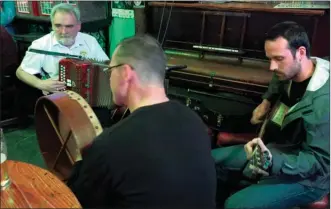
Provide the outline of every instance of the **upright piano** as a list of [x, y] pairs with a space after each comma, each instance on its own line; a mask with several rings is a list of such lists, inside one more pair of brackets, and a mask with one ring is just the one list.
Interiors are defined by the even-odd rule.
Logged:
[[214, 144], [216, 146], [216, 135], [220, 132], [245, 133], [256, 133], [260, 126], [249, 124], [253, 109], [262, 101], [261, 97], [265, 92], [272, 77], [272, 73], [269, 69], [269, 64], [264, 51], [264, 37], [266, 33], [274, 24], [284, 21], [294, 21], [304, 26], [312, 44], [312, 56], [328, 57], [330, 41], [329, 36], [329, 9], [289, 9], [275, 8], [275, 5], [266, 3], [238, 3], [234, 2], [226, 3], [200, 2], [149, 2], [145, 9], [145, 18], [140, 12], [136, 19], [138, 33], [147, 32], [157, 38], [165, 50], [169, 65], [188, 65], [185, 70], [173, 70], [167, 74], [168, 93], [169, 97], [181, 101], [198, 113], [210, 129]]

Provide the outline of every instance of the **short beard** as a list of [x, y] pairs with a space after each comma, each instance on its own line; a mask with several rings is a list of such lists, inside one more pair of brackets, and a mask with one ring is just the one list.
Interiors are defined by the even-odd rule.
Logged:
[[66, 38], [58, 38], [58, 42], [62, 45], [67, 46], [71, 46], [75, 43], [75, 39], [70, 37]]
[[286, 79], [288, 80], [293, 80], [300, 72], [302, 67], [300, 62], [295, 61], [295, 62], [292, 67], [290, 76]]

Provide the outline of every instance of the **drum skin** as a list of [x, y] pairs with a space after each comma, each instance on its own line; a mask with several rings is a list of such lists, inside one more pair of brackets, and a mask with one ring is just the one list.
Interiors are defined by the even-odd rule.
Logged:
[[102, 131], [102, 127], [94, 112], [84, 99], [76, 93], [72, 91], [65, 91], [41, 97], [37, 102], [35, 108], [35, 114], [37, 138], [42, 155], [49, 170], [62, 180], [65, 181], [70, 175], [76, 156], [81, 153], [82, 149], [90, 144]]

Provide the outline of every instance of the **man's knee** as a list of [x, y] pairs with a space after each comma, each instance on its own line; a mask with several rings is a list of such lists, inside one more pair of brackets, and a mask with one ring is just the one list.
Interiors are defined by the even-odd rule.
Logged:
[[242, 170], [245, 165], [246, 161], [245, 151], [244, 150], [243, 145], [237, 145], [235, 146], [225, 147], [212, 150], [212, 156], [214, 157], [216, 165], [217, 177], [218, 198], [220, 199], [219, 203], [220, 202], [224, 203], [224, 201], [228, 196], [230, 191], [231, 191], [241, 186], [239, 182], [242, 180]]
[[246, 156], [244, 149], [244, 145], [235, 145], [233, 146], [217, 148], [212, 150], [212, 155], [215, 161], [216, 165], [219, 165], [225, 168], [232, 170], [241, 170], [247, 161]]
[[19, 113], [20, 114], [33, 114], [35, 105], [38, 99], [43, 95], [41, 91], [41, 90], [34, 88], [20, 81], [17, 82], [18, 90], [16, 97], [17, 110]]
[[255, 195], [253, 194], [248, 196], [247, 194], [243, 195], [240, 191], [227, 198], [224, 204], [224, 209], [256, 209], [263, 208], [265, 207], [260, 207], [258, 199], [254, 199]]
[[[237, 204], [239, 203], [235, 201], [238, 201], [233, 199], [235, 198], [230, 197], [225, 201], [224, 205], [224, 209], [238, 209], [242, 208], [240, 204]], [[248, 205], [247, 208], [248, 209]]]

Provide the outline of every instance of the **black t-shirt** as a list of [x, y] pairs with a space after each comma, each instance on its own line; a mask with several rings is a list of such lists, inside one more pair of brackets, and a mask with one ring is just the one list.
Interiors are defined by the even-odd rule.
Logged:
[[83, 160], [76, 164], [73, 174], [67, 183], [84, 207], [133, 208], [169, 208], [174, 209], [197, 208], [202, 209], [215, 208], [216, 184], [216, 174], [214, 162], [211, 156], [211, 143], [207, 133], [207, 128], [196, 114], [184, 105], [174, 101], [139, 108], [128, 117], [112, 127], [104, 131], [84, 153]]
[[[302, 118], [299, 118], [293, 121], [281, 130], [277, 125], [269, 126], [268, 129], [268, 133], [264, 134], [269, 143], [271, 141], [280, 144], [291, 144], [296, 146], [301, 144], [306, 138], [306, 134]], [[305, 93], [311, 77], [301, 82], [296, 82], [292, 81], [290, 92], [290, 97], [286, 93], [282, 94], [281, 101], [290, 108], [300, 101], [303, 97]]]
[[296, 82], [292, 81], [290, 92], [290, 94], [288, 106], [290, 107], [294, 105], [301, 100], [304, 94], [309, 83], [311, 77], [301, 82]]

